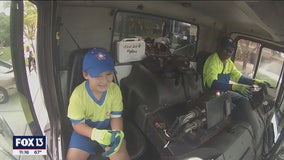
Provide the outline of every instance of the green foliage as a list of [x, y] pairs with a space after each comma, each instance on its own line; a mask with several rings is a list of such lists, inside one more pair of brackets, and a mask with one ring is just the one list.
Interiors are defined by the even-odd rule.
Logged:
[[260, 73], [258, 73], [256, 78], [259, 79], [267, 81], [271, 86], [276, 87], [277, 81], [273, 79], [267, 75]]
[[10, 23], [10, 19], [9, 16], [5, 15], [4, 13], [0, 13], [0, 47], [6, 47], [10, 45], [10, 27], [9, 29], [10, 24], [8, 23]]
[[[37, 25], [37, 10], [36, 6], [32, 3], [28, 1], [23, 1], [24, 5], [24, 20], [23, 37], [24, 43], [28, 43], [23, 45], [27, 46], [30, 46], [35, 52], [35, 48], [33, 43], [36, 39]], [[7, 61], [11, 61], [10, 42], [10, 16], [3, 13], [0, 13], [0, 59], [3, 60]], [[10, 8], [10, 2], [8, 1], [3, 3], [3, 6], [5, 9]]]
[[[274, 87], [276, 86], [277, 82], [277, 81], [267, 75], [263, 74], [260, 72], [258, 72], [256, 78], [259, 79], [267, 81], [269, 83]], [[242, 70], [242, 65], [238, 63], [234, 63], [237, 69], [240, 71]]]
[[28, 41], [28, 42], [31, 46], [33, 50], [34, 52], [35, 50], [35, 48], [33, 43], [36, 38], [37, 26], [37, 9], [35, 5], [28, 1], [24, 1], [24, 28], [23, 32], [24, 39]]
[[0, 47], [0, 60], [9, 61], [10, 63], [11, 59], [11, 54], [10, 47]]
[[[36, 38], [37, 26], [37, 10], [36, 6], [32, 3], [28, 1], [24, 1], [24, 23], [23, 36], [24, 41], [31, 45], [31, 46], [35, 52], [35, 48], [33, 42], [34, 42]], [[0, 47], [5, 47], [10, 46], [10, 16], [5, 15], [4, 13], [0, 13]], [[4, 8], [10, 8], [10, 3], [8, 2], [4, 2], [6, 3], [3, 3]]]

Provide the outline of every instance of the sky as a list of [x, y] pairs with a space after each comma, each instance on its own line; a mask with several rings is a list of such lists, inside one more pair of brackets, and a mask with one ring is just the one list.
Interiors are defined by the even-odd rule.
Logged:
[[10, 15], [10, 9], [9, 8], [5, 9], [3, 7], [3, 3], [6, 1], [0, 1], [0, 13], [3, 12], [7, 15]]

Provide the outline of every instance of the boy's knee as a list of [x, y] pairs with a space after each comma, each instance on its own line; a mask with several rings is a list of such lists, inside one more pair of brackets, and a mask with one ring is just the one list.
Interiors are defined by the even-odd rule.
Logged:
[[82, 150], [74, 148], [69, 148], [66, 156], [66, 160], [87, 160], [90, 154]]
[[126, 142], [124, 139], [117, 153], [110, 157], [109, 156], [110, 160], [130, 160], [127, 149], [126, 148]]
[[123, 140], [121, 145], [117, 153], [117, 154], [121, 154], [125, 152], [127, 152], [126, 146], [126, 142], [127, 141]]

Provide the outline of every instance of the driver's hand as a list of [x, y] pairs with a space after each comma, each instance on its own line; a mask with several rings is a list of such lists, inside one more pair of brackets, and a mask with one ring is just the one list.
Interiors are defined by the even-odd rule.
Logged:
[[261, 87], [270, 87], [271, 85], [267, 82], [263, 80], [255, 79], [254, 80], [254, 84], [255, 84]]
[[250, 93], [250, 86], [246, 85], [238, 84], [233, 84], [232, 86], [232, 90], [241, 94], [245, 96], [248, 96]]

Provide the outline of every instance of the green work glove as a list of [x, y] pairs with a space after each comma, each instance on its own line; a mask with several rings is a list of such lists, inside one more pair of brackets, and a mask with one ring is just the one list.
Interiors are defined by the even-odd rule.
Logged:
[[267, 82], [263, 80], [255, 79], [254, 80], [254, 84], [255, 84], [261, 87], [267, 87], [272, 86]]
[[246, 95], [244, 96], [249, 95], [250, 91], [250, 86], [238, 84], [233, 84], [232, 86], [232, 90], [242, 94], [242, 95]]
[[96, 141], [100, 144], [103, 145], [107, 146], [111, 144], [111, 140], [112, 136], [111, 130], [107, 130], [101, 129], [93, 128], [91, 136], [91, 140]]
[[116, 131], [110, 131], [112, 132], [111, 143], [109, 146], [111, 148], [107, 151], [102, 153], [102, 156], [107, 157], [108, 157], [116, 153], [117, 153], [120, 148], [122, 142], [124, 138], [124, 134], [123, 131], [119, 131], [115, 130]]

